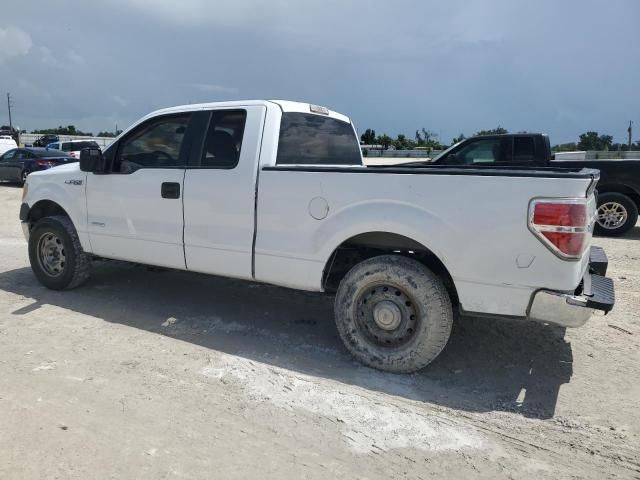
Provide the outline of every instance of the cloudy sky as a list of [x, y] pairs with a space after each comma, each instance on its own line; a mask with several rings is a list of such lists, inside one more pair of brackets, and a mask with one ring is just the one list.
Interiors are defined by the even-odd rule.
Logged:
[[[97, 3], [79, 0], [9, 1], [0, 15], [0, 92], [11, 92], [14, 99], [14, 123], [27, 130], [72, 124], [94, 132], [123, 127], [155, 108], [194, 102], [257, 98], [281, 98], [322, 104], [351, 116], [360, 132], [369, 127], [394, 136], [401, 132], [413, 137], [415, 130], [423, 127], [439, 133], [445, 143], [458, 134], [501, 125], [512, 131], [544, 131], [550, 134], [554, 143], [574, 140], [587, 129], [613, 135], [616, 141], [625, 141], [628, 120], [636, 120], [636, 137], [640, 138], [640, 0], [314, 0], [103, 0]], [[0, 124], [8, 123], [4, 101], [0, 105]]]

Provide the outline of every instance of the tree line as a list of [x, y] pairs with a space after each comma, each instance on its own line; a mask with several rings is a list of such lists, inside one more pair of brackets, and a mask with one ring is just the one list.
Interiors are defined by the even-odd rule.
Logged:
[[[31, 133], [35, 134], [46, 135], [59, 135], [82, 136], [94, 136], [92, 132], [86, 132], [79, 130], [73, 125], [70, 125], [65, 127], [61, 126], [56, 128], [42, 129], [33, 130]], [[111, 131], [102, 131], [95, 136], [100, 137], [115, 137], [120, 134], [123, 130], [116, 130], [115, 132]]]
[[[365, 145], [379, 145], [385, 150], [393, 147], [398, 150], [412, 150], [417, 148], [431, 150], [442, 150], [467, 138], [463, 133], [453, 138], [450, 143], [442, 143], [435, 132], [423, 128], [416, 131], [413, 139], [407, 137], [403, 134], [398, 134], [395, 139], [386, 134], [378, 136], [374, 129], [366, 129], [361, 136], [361, 142]], [[625, 143], [614, 143], [612, 135], [606, 135], [593, 131], [589, 131], [579, 135], [579, 141], [555, 145], [551, 148], [554, 152], [591, 150], [602, 151], [606, 150], [619, 151], [627, 151], [630, 147]], [[504, 134], [509, 133], [507, 129], [500, 126], [496, 128], [478, 131], [473, 136]], [[640, 150], [640, 140], [631, 144], [631, 150]]]

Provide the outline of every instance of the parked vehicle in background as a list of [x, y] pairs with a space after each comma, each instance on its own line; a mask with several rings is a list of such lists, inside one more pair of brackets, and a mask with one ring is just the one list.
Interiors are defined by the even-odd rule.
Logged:
[[47, 148], [52, 149], [60, 150], [67, 153], [78, 160], [82, 149], [89, 148], [100, 148], [97, 142], [92, 140], [70, 140], [68, 141], [58, 141], [47, 145]]
[[582, 167], [600, 170], [600, 180], [597, 187], [597, 220], [595, 231], [602, 235], [618, 236], [624, 234], [636, 225], [640, 203], [640, 159], [615, 159], [587, 160], [576, 155], [566, 159], [564, 155], [555, 158], [551, 150], [548, 135], [524, 133], [473, 137], [465, 140], [451, 147], [432, 160], [429, 165], [453, 166], [458, 165], [472, 165], [476, 167], [518, 167], [535, 169], [551, 167], [556, 168], [571, 168]]
[[0, 136], [8, 136], [12, 138], [16, 143], [17, 144], [19, 143], [20, 133], [16, 128], [13, 128], [9, 126], [3, 125], [5, 126], [0, 126]]
[[17, 148], [17, 144], [14, 139], [10, 136], [4, 135], [0, 135], [0, 154], [2, 154], [12, 149]]
[[40, 137], [33, 142], [33, 147], [46, 147], [50, 144], [59, 141], [59, 137], [57, 135], [47, 134]]
[[77, 162], [79, 160], [72, 157], [64, 152], [42, 148], [15, 148], [4, 153], [0, 158], [0, 180], [25, 183], [28, 175], [34, 172], [45, 170], [55, 166], [67, 163]]
[[[248, 101], [190, 105], [160, 110], [140, 119], [105, 150], [84, 149], [79, 162], [29, 176], [20, 212], [34, 274], [46, 287], [59, 290], [77, 287], [89, 277], [92, 256], [264, 282], [302, 290], [335, 292], [335, 316], [338, 333], [351, 353], [368, 366], [395, 372], [413, 372], [429, 364], [445, 347], [452, 329], [453, 308], [485, 315], [514, 317], [575, 327], [584, 324], [595, 310], [610, 311], [614, 303], [613, 282], [604, 276], [608, 263], [603, 249], [590, 248], [598, 171], [585, 169], [532, 171], [506, 167], [489, 172], [473, 167], [380, 168], [363, 166], [357, 134], [348, 117], [322, 107], [288, 101]], [[488, 209], [498, 213], [487, 218]]]

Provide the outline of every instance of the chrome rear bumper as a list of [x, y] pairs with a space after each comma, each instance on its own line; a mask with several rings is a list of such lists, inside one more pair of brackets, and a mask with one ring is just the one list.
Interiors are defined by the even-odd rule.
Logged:
[[539, 290], [533, 295], [526, 317], [531, 320], [555, 324], [567, 327], [579, 327], [585, 324], [596, 309], [608, 313], [613, 307], [615, 303], [615, 294], [613, 282], [610, 278], [604, 276], [607, 270], [608, 260], [603, 249], [596, 247], [591, 248], [589, 270], [585, 275], [579, 288], [573, 293], [560, 292], [549, 290]]

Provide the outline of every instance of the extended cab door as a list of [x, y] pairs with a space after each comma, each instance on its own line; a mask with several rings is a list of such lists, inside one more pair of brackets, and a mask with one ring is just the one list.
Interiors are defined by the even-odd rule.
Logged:
[[109, 148], [105, 154], [111, 166], [107, 174], [88, 173], [86, 190], [89, 237], [93, 253], [100, 256], [174, 268], [184, 269], [182, 200], [184, 174], [190, 147], [189, 130], [192, 113], [182, 113], [151, 118], [138, 126]]
[[266, 108], [261, 105], [211, 111], [199, 148], [195, 150], [185, 175], [184, 196], [184, 243], [187, 269], [194, 271], [246, 279], [252, 278], [252, 253], [255, 223], [256, 186], [259, 152]]

